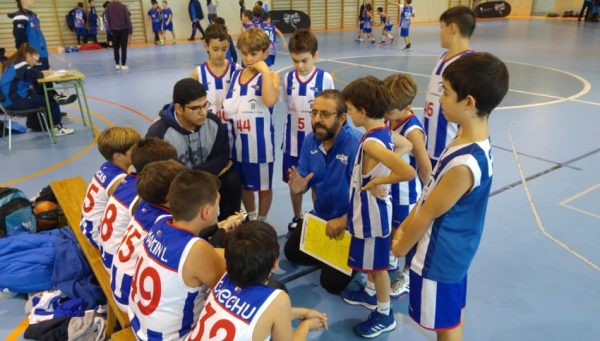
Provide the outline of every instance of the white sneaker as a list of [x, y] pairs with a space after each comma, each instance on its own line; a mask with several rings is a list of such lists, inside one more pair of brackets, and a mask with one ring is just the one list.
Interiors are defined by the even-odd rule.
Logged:
[[54, 127], [53, 128], [53, 132], [55, 136], [62, 136], [72, 134], [74, 133], [74, 129], [66, 128], [65, 128], [60, 124]]
[[121, 66], [122, 65], [119, 64], [115, 65], [115, 69], [116, 71], [120, 71], [121, 70]]
[[399, 258], [395, 257], [390, 251], [389, 260], [388, 271], [394, 271], [398, 270], [399, 266]]
[[391, 283], [390, 297], [393, 299], [402, 299], [408, 296], [410, 288], [409, 277], [408, 269], [405, 269], [398, 278]]
[[121, 68], [122, 71], [126, 71], [129, 70], [129, 67], [125, 65], [122, 65]]

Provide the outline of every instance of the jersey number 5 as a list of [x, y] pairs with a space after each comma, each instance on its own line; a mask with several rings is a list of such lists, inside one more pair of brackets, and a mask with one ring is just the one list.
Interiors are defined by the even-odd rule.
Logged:
[[95, 203], [93, 195], [99, 191], [99, 189], [96, 185], [92, 183], [90, 186], [85, 198], [83, 206], [83, 212], [88, 213], [94, 208], [95, 204]]

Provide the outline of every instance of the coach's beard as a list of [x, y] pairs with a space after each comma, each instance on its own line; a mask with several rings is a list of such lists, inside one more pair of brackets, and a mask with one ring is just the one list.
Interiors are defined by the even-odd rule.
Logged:
[[[328, 128], [323, 125], [319, 123], [315, 124], [313, 124], [313, 131], [317, 139], [321, 141], [325, 141], [334, 138], [339, 127], [340, 122], [336, 121], [330, 128]], [[322, 131], [325, 130], [325, 132]]]

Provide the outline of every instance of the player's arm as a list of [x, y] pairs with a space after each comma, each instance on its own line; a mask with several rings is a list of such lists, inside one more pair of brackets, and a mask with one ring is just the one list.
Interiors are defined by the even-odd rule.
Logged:
[[287, 49], [287, 44], [284, 36], [280, 30], [276, 27], [275, 26], [275, 31], [279, 38], [282, 43], [283, 48]]
[[393, 132], [392, 134], [394, 142], [394, 153], [395, 153], [399, 156], [401, 156], [411, 151], [413, 148], [412, 142], [408, 139], [402, 135], [396, 132]]
[[[287, 341], [295, 339], [292, 329], [291, 321], [292, 322], [291, 304], [289, 296], [284, 293], [280, 293], [273, 301], [273, 302], [269, 307], [267, 312], [269, 319], [266, 321], [260, 321], [257, 325], [257, 329], [263, 329], [266, 327], [270, 329], [271, 340], [276, 341]], [[269, 329], [265, 331], [261, 330], [255, 330], [255, 337], [257, 333], [258, 335], [268, 337], [269, 333]]]
[[198, 240], [192, 247], [184, 263], [182, 276], [185, 284], [190, 287], [200, 287], [201, 285], [205, 285], [211, 288], [216, 285], [225, 272], [225, 261], [211, 245], [204, 241]]
[[412, 154], [414, 155], [417, 165], [418, 175], [422, 183], [425, 184], [430, 176], [432, 170], [432, 166], [427, 151], [425, 147], [425, 136], [422, 130], [418, 129], [414, 129], [407, 135], [407, 139], [412, 143]]
[[195, 79], [193, 80], [199, 81], [199, 79], [198, 68], [194, 68], [189, 77], [190, 78]]
[[443, 175], [439, 182], [434, 188], [418, 211], [413, 210], [409, 216], [400, 226], [399, 232], [394, 238], [392, 246], [392, 250], [395, 256], [404, 256], [421, 238], [432, 224], [433, 220], [439, 217], [455, 205], [457, 201], [471, 189], [474, 183], [473, 175], [467, 166], [458, 166], [451, 169]]
[[280, 88], [279, 83], [279, 74], [271, 71], [264, 61], [262, 61], [257, 63], [253, 66], [258, 72], [262, 74], [262, 99], [266, 106], [270, 107], [274, 107], [278, 100]]
[[395, 152], [391, 151], [381, 144], [382, 143], [367, 140], [364, 143], [363, 149], [366, 154], [378, 162], [382, 163], [391, 170], [390, 174], [383, 176], [373, 178], [367, 185], [363, 186], [362, 190], [367, 190], [381, 184], [391, 184], [403, 181], [407, 181], [413, 179], [415, 176], [415, 170], [406, 162], [399, 157]]

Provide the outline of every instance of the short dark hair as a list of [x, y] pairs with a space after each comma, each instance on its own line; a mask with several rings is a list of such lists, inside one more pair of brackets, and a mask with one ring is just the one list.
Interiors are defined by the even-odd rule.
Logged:
[[78, 1], [77, 6], [81, 8], [81, 7], [85, 7], [84, 6], [83, 2], [79, 2]]
[[224, 252], [229, 279], [237, 286], [243, 288], [248, 286], [264, 284], [268, 280], [272, 269], [279, 255], [279, 245], [277, 235], [274, 228], [266, 222], [258, 221], [250, 221], [243, 223], [234, 230], [227, 234], [225, 241], [225, 248]]
[[333, 89], [328, 89], [319, 93], [315, 96], [315, 100], [317, 98], [323, 97], [329, 99], [333, 99], [336, 103], [336, 108], [337, 116], [341, 116], [343, 114], [347, 112], [347, 108], [343, 94], [339, 90]]
[[475, 14], [472, 9], [466, 6], [456, 6], [449, 9], [442, 13], [439, 20], [447, 25], [449, 25], [453, 23], [456, 24], [462, 37], [469, 38], [471, 37], [475, 29], [476, 25], [476, 18]]
[[371, 3], [367, 3], [366, 5], [365, 3], [365, 9], [368, 11], [372, 11], [372, 7], [373, 8]]
[[244, 10], [243, 13], [243, 15], [249, 19], [252, 19], [254, 16], [253, 12], [250, 10]]
[[262, 15], [262, 20], [265, 21], [270, 19], [271, 17], [270, 13], [268, 12], [263, 12]]
[[310, 52], [314, 57], [318, 49], [318, 41], [316, 36], [310, 30], [306, 29], [299, 29], [293, 33], [289, 40], [288, 49], [290, 53], [305, 53]]
[[256, 1], [256, 4], [260, 6], [264, 5], [263, 4], [263, 2], [261, 1]]
[[171, 213], [175, 220], [191, 221], [198, 213], [201, 208], [208, 204], [214, 204], [217, 199], [218, 193], [221, 183], [217, 177], [209, 173], [203, 171], [186, 169], [176, 176], [171, 183], [167, 197]]
[[179, 104], [183, 106], [193, 101], [207, 96], [206, 91], [204, 87], [201, 83], [196, 80], [189, 78], [184, 78], [176, 83], [173, 90], [173, 104]]
[[255, 5], [252, 10], [253, 16], [258, 18], [262, 18], [263, 10], [260, 6]]
[[213, 23], [206, 28], [204, 37], [204, 41], [208, 44], [209, 44], [211, 40], [226, 41], [228, 41], [230, 36], [229, 35], [227, 31], [225, 26], [215, 23]]
[[408, 5], [412, 4], [412, 0], [404, 0], [408, 3], [406, 4], [410, 4]]
[[160, 205], [167, 202], [167, 196], [170, 185], [175, 176], [186, 169], [185, 166], [174, 160], [164, 160], [152, 162], [146, 165], [140, 175], [137, 184], [137, 193], [143, 200], [151, 204]]
[[225, 19], [222, 17], [213, 17], [213, 22], [214, 24], [223, 25], [227, 31], [227, 27], [225, 25]]
[[383, 7], [377, 7], [377, 12], [383, 12]]
[[169, 142], [153, 137], [149, 137], [139, 141], [138, 143], [134, 145], [131, 155], [132, 164], [138, 173], [142, 172], [145, 166], [150, 163], [155, 161], [170, 160], [177, 160], [178, 155], [176, 150]]
[[466, 55], [460, 58], [448, 66], [443, 73], [443, 79], [447, 80], [457, 94], [457, 100], [460, 101], [470, 96], [475, 97], [477, 111], [479, 117], [488, 116], [497, 107], [507, 93], [509, 85], [509, 73], [505, 64], [497, 57], [489, 53], [481, 52]]
[[383, 118], [385, 114], [390, 109], [389, 100], [382, 81], [372, 76], [367, 76], [356, 80], [347, 85], [342, 91], [345, 101], [352, 103], [357, 109], [364, 109], [368, 118], [378, 119]]

